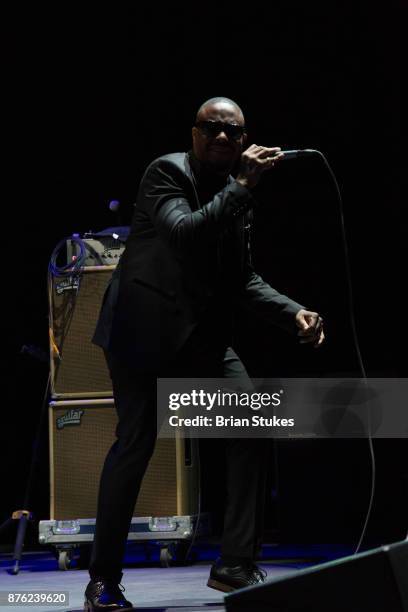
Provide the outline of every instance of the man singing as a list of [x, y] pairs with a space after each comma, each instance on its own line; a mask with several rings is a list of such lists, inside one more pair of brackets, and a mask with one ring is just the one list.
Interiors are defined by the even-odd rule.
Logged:
[[[269, 172], [284, 156], [278, 147], [270, 148], [253, 144], [245, 149], [247, 137], [243, 113], [237, 104], [228, 98], [212, 98], [200, 106], [192, 132], [193, 147], [190, 152], [169, 154], [152, 161], [141, 181], [126, 249], [105, 296], [94, 339], [104, 349], [112, 380], [115, 404], [118, 415], [117, 439], [108, 453], [101, 476], [95, 537], [90, 568], [91, 579], [85, 593], [85, 610], [114, 610], [132, 608], [119, 587], [128, 531], [141, 482], [154, 449], [156, 434], [156, 378], [161, 377], [248, 377], [244, 366], [231, 346], [233, 313], [239, 307], [250, 308], [272, 323], [300, 336], [300, 341], [319, 347], [324, 340], [322, 320], [318, 313], [309, 311], [268, 285], [253, 270], [250, 259], [249, 234], [254, 202], [251, 192], [265, 172]], [[261, 542], [265, 485], [267, 440], [251, 439], [225, 439], [227, 495], [220, 557], [211, 569], [208, 586], [227, 592], [264, 581], [264, 573], [255, 563]], [[236, 179], [230, 174], [237, 166]]]

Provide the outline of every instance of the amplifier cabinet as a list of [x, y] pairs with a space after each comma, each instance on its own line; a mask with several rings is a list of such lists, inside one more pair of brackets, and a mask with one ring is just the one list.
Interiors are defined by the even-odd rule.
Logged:
[[[60, 520], [96, 518], [97, 499], [99, 480], [105, 457], [115, 438], [117, 419], [113, 399], [89, 400], [51, 401], [49, 405], [50, 481], [51, 485], [50, 518]], [[196, 514], [198, 510], [198, 481], [199, 477], [197, 440], [182, 439], [175, 436], [175, 439], [157, 439], [155, 450], [145, 475], [134, 512], [134, 517], [190, 515]]]
[[[82, 265], [87, 266], [116, 265], [118, 262], [125, 248], [125, 242], [118, 237], [116, 239], [113, 233], [109, 235], [95, 235], [92, 237], [83, 237], [81, 240], [84, 248], [83, 261]], [[76, 258], [81, 257], [81, 252], [77, 240], [67, 239], [67, 262], [71, 262]]]
[[49, 297], [49, 315], [51, 370], [51, 398], [112, 397], [112, 386], [102, 349], [91, 342], [105, 291], [116, 265], [104, 266], [84, 267], [79, 274], [66, 277], [50, 277], [48, 289]]

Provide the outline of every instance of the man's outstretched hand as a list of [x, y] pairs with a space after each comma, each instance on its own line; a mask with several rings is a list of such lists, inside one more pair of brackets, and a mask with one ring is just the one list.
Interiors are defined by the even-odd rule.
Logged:
[[318, 313], [302, 309], [297, 312], [295, 319], [296, 324], [300, 329], [298, 335], [300, 338], [300, 343], [312, 343], [315, 348], [319, 347], [323, 343], [325, 338], [323, 328], [323, 320]]

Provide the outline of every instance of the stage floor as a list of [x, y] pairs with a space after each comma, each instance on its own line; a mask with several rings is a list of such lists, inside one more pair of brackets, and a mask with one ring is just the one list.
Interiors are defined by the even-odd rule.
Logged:
[[[223, 603], [224, 594], [206, 586], [211, 564], [219, 553], [219, 549], [211, 544], [202, 543], [195, 549], [197, 561], [190, 566], [164, 568], [160, 566], [158, 553], [159, 548], [154, 546], [149, 562], [143, 547], [128, 547], [122, 583], [126, 589], [125, 594], [139, 612], [191, 612], [196, 611], [217, 612], [225, 609]], [[89, 579], [87, 570], [73, 568], [67, 571], [60, 571], [52, 548], [34, 552], [24, 552], [18, 575], [13, 575], [11, 571], [13, 567], [12, 554], [0, 554], [0, 593], [36, 591], [69, 592], [69, 605], [0, 605], [1, 612], [78, 612], [83, 610], [83, 593]], [[350, 554], [350, 549], [342, 545], [281, 546], [277, 545], [264, 545], [262, 559], [259, 565], [267, 571], [269, 580], [279, 576], [291, 574], [301, 569]]]
[[[122, 584], [126, 587], [125, 595], [135, 606], [138, 611], [183, 612], [202, 611], [217, 612], [225, 609], [223, 605], [223, 594], [206, 586], [211, 563], [205, 561], [186, 567], [141, 567], [125, 569]], [[69, 605], [60, 605], [0, 606], [2, 610], [13, 612], [58, 612], [75, 612], [83, 610], [83, 593], [88, 580], [88, 571], [74, 569], [67, 571], [56, 570], [56, 562], [50, 555], [25, 553], [23, 558], [20, 573], [15, 576], [9, 573], [13, 565], [10, 554], [1, 556], [0, 579], [0, 592], [27, 591], [69, 591]], [[261, 567], [267, 570], [269, 578], [298, 571], [296, 568], [262, 562]]]

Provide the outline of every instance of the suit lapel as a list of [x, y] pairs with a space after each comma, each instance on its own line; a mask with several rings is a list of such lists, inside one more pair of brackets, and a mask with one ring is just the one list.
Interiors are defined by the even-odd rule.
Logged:
[[195, 178], [189, 161], [189, 157], [188, 153], [185, 153], [184, 162], [184, 168], [185, 172], [191, 183], [192, 187], [192, 191], [194, 195], [194, 204], [192, 201], [192, 210], [198, 210], [200, 207], [200, 203], [197, 190], [197, 186]]

